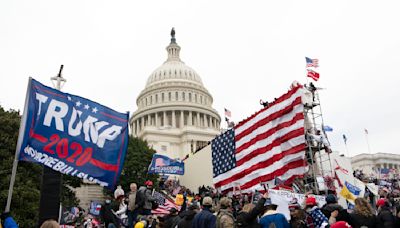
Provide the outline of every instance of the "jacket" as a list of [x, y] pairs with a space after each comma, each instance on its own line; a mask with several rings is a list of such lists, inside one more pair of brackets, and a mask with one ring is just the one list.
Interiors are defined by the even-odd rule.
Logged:
[[336, 203], [332, 203], [330, 204], [325, 204], [321, 209], [322, 213], [329, 219], [331, 215], [332, 212], [336, 210], [339, 212], [338, 216], [336, 217], [336, 221], [345, 221], [349, 223], [350, 223], [350, 217], [347, 211], [348, 210], [343, 209], [343, 207]]
[[266, 212], [260, 220], [260, 224], [262, 228], [269, 228], [271, 224], [274, 224], [276, 228], [290, 228], [290, 226], [284, 215], [280, 213], [278, 213], [274, 210], [270, 210]]
[[154, 197], [152, 195], [152, 191], [144, 186], [140, 187], [138, 192], [140, 196], [139, 199], [140, 197], [139, 201], [141, 201], [140, 203], [143, 209], [151, 210], [152, 208], [152, 201], [154, 201]]
[[208, 208], [203, 208], [203, 210], [197, 214], [195, 216], [193, 220], [192, 227], [193, 228], [216, 228], [216, 216], [212, 214]]
[[136, 207], [137, 202], [136, 201], [136, 197], [137, 193], [136, 191], [134, 192], [131, 191], [128, 195], [128, 209], [129, 211], [133, 211]]
[[349, 224], [354, 228], [360, 228], [361, 226], [365, 226], [369, 228], [374, 228], [378, 227], [377, 224], [377, 217], [374, 215], [370, 217], [367, 217], [363, 215], [356, 213], [351, 213], [350, 216], [351, 220]]
[[192, 226], [193, 220], [197, 212], [190, 210], [187, 211], [186, 210], [183, 216], [183, 217], [178, 224], [177, 228], [191, 228]]
[[382, 207], [381, 207], [377, 217], [378, 222], [378, 226], [381, 227], [390, 228], [394, 228], [395, 222], [394, 224], [395, 220], [393, 215], [391, 212], [388, 207], [384, 206]]
[[250, 228], [257, 228], [261, 227], [259, 224], [257, 220], [258, 215], [260, 215], [264, 210], [264, 208], [265, 198], [261, 198], [257, 203], [255, 207], [249, 212], [244, 212], [242, 211], [238, 214], [236, 222], [238, 228], [245, 228], [243, 227]]
[[218, 228], [234, 228], [235, 226], [235, 220], [233, 215], [231, 211], [228, 210], [230, 209], [220, 209], [219, 213], [218, 211], [216, 226]]

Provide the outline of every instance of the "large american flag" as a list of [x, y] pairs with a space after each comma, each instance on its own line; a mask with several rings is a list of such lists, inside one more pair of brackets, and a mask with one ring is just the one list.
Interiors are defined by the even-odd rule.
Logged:
[[213, 180], [215, 187], [223, 192], [229, 192], [233, 190], [233, 187], [239, 187], [245, 193], [263, 189], [259, 182], [265, 182], [273, 187], [275, 178], [290, 182], [296, 177], [302, 176], [307, 171], [307, 164], [305, 161], [305, 142], [303, 105], [301, 98], [304, 91], [303, 87], [299, 86], [292, 89], [287, 93], [282, 96], [269, 106], [259, 111], [249, 118], [212, 140], [212, 148]]

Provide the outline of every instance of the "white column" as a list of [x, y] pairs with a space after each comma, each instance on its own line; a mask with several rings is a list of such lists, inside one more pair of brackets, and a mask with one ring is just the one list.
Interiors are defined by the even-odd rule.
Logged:
[[208, 122], [207, 115], [205, 114], [203, 114], [204, 127], [208, 127]]
[[189, 126], [192, 126], [193, 125], [192, 120], [192, 111], [189, 111], [188, 122], [187, 122]]
[[167, 122], [166, 111], [164, 111], [163, 114], [163, 126], [167, 126], [168, 125]]
[[184, 126], [184, 113], [182, 110], [180, 113], [180, 128], [183, 128]]
[[138, 134], [140, 130], [139, 122], [138, 118], [135, 122], [136, 128], [136, 133], [138, 136]]
[[140, 118], [141, 122], [141, 128], [143, 131], [144, 127], [144, 117], [142, 117]]
[[172, 127], [175, 128], [176, 128], [176, 123], [175, 110], [173, 110], [172, 113]]
[[197, 119], [196, 123], [197, 121], [197, 126], [200, 127], [201, 127], [200, 118], [200, 114], [201, 113], [197, 112]]
[[133, 135], [136, 135], [136, 128], [135, 121], [133, 121], [132, 123], [132, 127], [131, 125]]
[[156, 127], [159, 127], [159, 123], [158, 114], [156, 111], [155, 116], [155, 123]]
[[150, 126], [151, 126], [151, 116], [149, 113], [147, 116], [147, 125]]

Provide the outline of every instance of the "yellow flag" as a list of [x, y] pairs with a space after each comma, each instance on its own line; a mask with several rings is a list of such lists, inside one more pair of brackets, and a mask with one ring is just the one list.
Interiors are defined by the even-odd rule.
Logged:
[[346, 199], [352, 201], [356, 200], [355, 199], [354, 195], [349, 191], [345, 185], [344, 185], [340, 193], [340, 195], [344, 197]]

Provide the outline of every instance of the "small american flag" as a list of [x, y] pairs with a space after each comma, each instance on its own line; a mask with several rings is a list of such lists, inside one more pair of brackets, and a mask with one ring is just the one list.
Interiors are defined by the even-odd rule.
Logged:
[[305, 56], [306, 60], [306, 67], [319, 67], [319, 60], [317, 59], [313, 59], [306, 57]]
[[231, 111], [227, 110], [229, 109], [224, 108], [225, 116], [229, 117], [230, 119], [231, 115]]
[[[179, 212], [181, 207], [175, 204], [172, 200], [165, 197], [164, 198], [164, 203], [161, 204], [162, 201], [159, 201], [162, 199], [157, 199], [157, 201], [159, 204], [158, 208], [154, 210], [151, 211], [152, 214], [159, 215], [166, 215], [170, 214], [169, 210], [173, 208], [177, 209]], [[157, 194], [160, 194], [162, 198], [164, 196], [160, 193]]]
[[314, 81], [318, 81], [320, 76], [319, 73], [316, 72], [310, 69], [307, 69], [308, 73], [307, 72], [307, 77], [309, 77], [313, 79]]
[[263, 187], [258, 183], [265, 182], [273, 187], [275, 176], [289, 184], [294, 178], [302, 176], [306, 172], [305, 151], [304, 120], [304, 107], [301, 101], [301, 97], [305, 90], [300, 86], [294, 88], [279, 98], [267, 108], [262, 109], [247, 119], [241, 122], [214, 139], [211, 144], [212, 152], [213, 176], [213, 181], [216, 188], [225, 193], [232, 192], [234, 187], [240, 187], [243, 193], [249, 193], [255, 190], [263, 190]]

